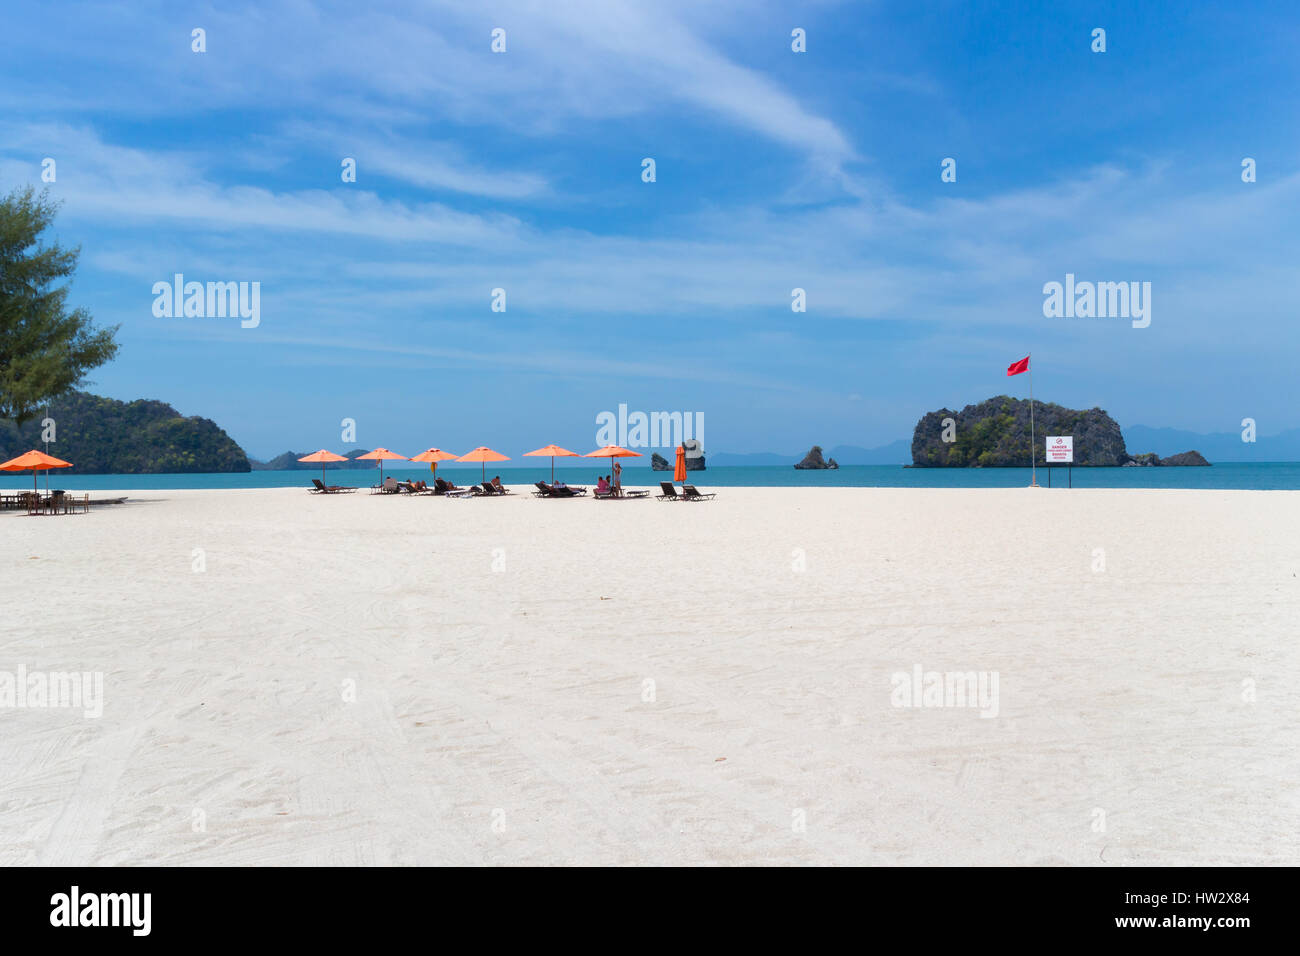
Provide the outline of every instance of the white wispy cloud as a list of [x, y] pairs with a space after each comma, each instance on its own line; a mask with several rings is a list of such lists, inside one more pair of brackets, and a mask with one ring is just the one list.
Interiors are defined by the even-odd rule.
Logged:
[[13, 183], [39, 181], [41, 157], [48, 155], [61, 165], [55, 196], [65, 201], [72, 216], [123, 225], [167, 222], [177, 228], [203, 231], [266, 230], [312, 234], [342, 234], [394, 242], [423, 241], [461, 247], [499, 247], [514, 241], [520, 223], [510, 215], [466, 213], [442, 203], [410, 203], [382, 198], [371, 190], [348, 188], [277, 191], [263, 186], [221, 185], [192, 153], [146, 150], [106, 143], [90, 128], [44, 123], [31, 126], [6, 125], [0, 128], [6, 144], [0, 158], [0, 174]]
[[[33, 51], [54, 55], [71, 45], [91, 72], [99, 65], [107, 75], [99, 88], [87, 89], [56, 73], [17, 79], [0, 103], [62, 111], [150, 115], [186, 113], [197, 108], [310, 109], [313, 114], [412, 127], [426, 125], [431, 114], [514, 131], [553, 132], [570, 122], [651, 113], [671, 115], [687, 108], [834, 165], [854, 156], [847, 136], [831, 119], [815, 114], [761, 72], [734, 61], [699, 31], [709, 28], [725, 39], [735, 23], [698, 17], [691, 3], [667, 0], [648, 5], [630, 0], [569, 0], [565, 3], [497, 2], [486, 8], [453, 0], [408, 0], [376, 9], [343, 0], [266, 0], [189, 11], [184, 19], [161, 3], [153, 15], [125, 18], [110, 5], [82, 4], [60, 17], [60, 31], [35, 31], [29, 40]], [[207, 53], [192, 54], [189, 32], [195, 25], [207, 30]], [[506, 29], [507, 53], [490, 53], [491, 29]]]
[[[549, 227], [502, 213], [463, 212], [448, 204], [402, 201], [359, 188], [278, 191], [262, 186], [220, 186], [202, 155], [139, 150], [106, 143], [91, 130], [62, 124], [4, 125], [0, 173], [13, 182], [37, 178], [40, 154], [64, 157], [56, 194], [68, 201], [67, 215], [114, 228], [116, 244], [155, 246], [159, 227], [187, 233], [190, 256], [244, 258], [249, 268], [275, 273], [286, 259], [301, 285], [327, 301], [359, 300], [413, 310], [435, 298], [442, 308], [480, 311], [493, 287], [506, 287], [513, 310], [529, 314], [680, 314], [722, 319], [759, 313], [788, 316], [791, 288], [806, 289], [811, 317], [1000, 324], [1019, 322], [1041, 303], [1041, 284], [1069, 272], [1116, 280], [1155, 280], [1164, 309], [1177, 302], [1184, 328], [1209, 331], [1213, 317], [1241, 300], [1226, 291], [1277, 274], [1298, 250], [1287, 229], [1286, 212], [1300, 196], [1300, 173], [1256, 184], [1189, 190], [1187, 180], [1156, 164], [1131, 170], [1109, 164], [1065, 181], [1049, 182], [975, 199], [936, 200], [922, 205], [889, 198], [811, 209], [730, 206], [663, 223], [653, 238], [632, 230], [599, 234], [566, 226]], [[333, 236], [370, 240], [371, 245], [331, 249]], [[127, 264], [141, 257], [123, 254], [116, 262]], [[235, 251], [223, 237], [240, 239]]]

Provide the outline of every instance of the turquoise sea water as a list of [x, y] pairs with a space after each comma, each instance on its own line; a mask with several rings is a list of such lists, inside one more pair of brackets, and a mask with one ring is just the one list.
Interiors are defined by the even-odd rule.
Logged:
[[[982, 488], [1023, 487], [1030, 483], [1030, 469], [921, 469], [880, 466], [848, 466], [826, 471], [799, 471], [788, 466], [718, 467], [688, 474], [690, 480], [699, 487], [881, 487]], [[1148, 488], [1300, 490], [1300, 462], [1273, 463], [1226, 463], [1205, 467], [1073, 468], [1073, 488]], [[125, 475], [77, 475], [74, 469], [49, 473], [49, 487], [72, 491], [308, 487], [321, 472], [269, 471], [228, 474]], [[496, 467], [487, 471], [488, 478], [498, 473], [507, 486], [522, 486], [551, 478], [549, 463], [539, 467]], [[573, 467], [556, 466], [555, 474], [572, 485], [594, 485], [598, 476], [611, 470], [589, 464]], [[653, 487], [671, 477], [671, 472], [656, 472], [646, 466], [627, 465], [623, 472], [624, 485]], [[377, 470], [326, 470], [328, 483], [365, 487], [377, 482]], [[438, 473], [463, 486], [480, 481], [479, 468], [441, 466]], [[31, 472], [0, 476], [0, 488], [7, 490], [31, 489]], [[384, 469], [398, 478], [429, 479], [428, 468]], [[1053, 487], [1064, 487], [1068, 480], [1066, 468], [1057, 466], [1050, 471]], [[1038, 470], [1039, 484], [1048, 484], [1044, 468]], [[46, 488], [45, 474], [40, 475], [39, 487]]]

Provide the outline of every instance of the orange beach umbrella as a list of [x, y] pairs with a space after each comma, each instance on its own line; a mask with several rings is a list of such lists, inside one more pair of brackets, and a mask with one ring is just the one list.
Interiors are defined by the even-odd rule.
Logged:
[[611, 459], [611, 469], [613, 465], [613, 459], [620, 457], [643, 457], [643, 454], [615, 445], [609, 445], [586, 454], [582, 456], [592, 458], [607, 457]]
[[316, 452], [298, 459], [299, 462], [310, 463], [322, 463], [322, 474], [321, 478], [323, 484], [325, 477], [325, 463], [330, 462], [339, 462], [348, 460], [345, 456], [341, 456], [324, 449], [322, 449]]
[[[485, 463], [488, 461], [501, 461], [510, 460], [509, 458], [489, 448], [483, 446], [479, 446], [470, 452], [454, 460], [461, 462], [476, 462]], [[482, 475], [484, 481], [485, 479], [485, 464], [483, 464], [483, 470]]]
[[437, 448], [429, 448], [413, 457], [409, 460], [423, 462], [430, 462], [430, 472], [436, 472], [436, 465], [438, 461], [454, 460], [458, 457], [453, 453], [450, 453]]
[[380, 482], [383, 483], [383, 461], [388, 460], [409, 460], [407, 457], [390, 451], [383, 447], [374, 449], [374, 450], [366, 454], [358, 456], [358, 460], [376, 460], [379, 462], [380, 477]]
[[554, 458], [558, 456], [565, 456], [578, 457], [578, 454], [553, 444], [552, 444], [524, 454], [525, 457], [530, 456], [550, 456], [552, 467], [552, 485], [554, 482]]
[[36, 471], [57, 468], [73, 467], [71, 463], [58, 459], [36, 450], [32, 450], [6, 462], [0, 464], [0, 471], [10, 471], [15, 472], [33, 469], [33, 483], [34, 491], [37, 490], [37, 480]]
[[683, 484], [686, 480], [686, 453], [684, 444], [680, 444], [677, 448], [674, 472], [674, 480]]

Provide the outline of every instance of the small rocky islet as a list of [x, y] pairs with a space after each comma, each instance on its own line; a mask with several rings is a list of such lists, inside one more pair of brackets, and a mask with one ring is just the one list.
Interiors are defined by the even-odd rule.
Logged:
[[[956, 411], [945, 408], [926, 413], [915, 426], [911, 448], [913, 467], [1025, 467], [1030, 459], [1030, 402], [1001, 395]], [[1033, 407], [1033, 454], [1036, 463], [1045, 464], [1043, 437], [1051, 435], [1073, 435], [1074, 465], [1102, 467], [1143, 466], [1209, 466], [1209, 462], [1195, 450], [1161, 458], [1153, 454], [1131, 455], [1127, 450], [1119, 424], [1101, 408], [1074, 410], [1054, 403], [1035, 401]]]

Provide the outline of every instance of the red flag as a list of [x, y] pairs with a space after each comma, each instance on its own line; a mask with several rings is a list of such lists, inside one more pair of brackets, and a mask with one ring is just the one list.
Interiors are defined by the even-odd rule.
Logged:
[[1028, 370], [1030, 358], [1028, 356], [1013, 363], [1007, 369], [1007, 376], [1011, 376], [1023, 373]]

